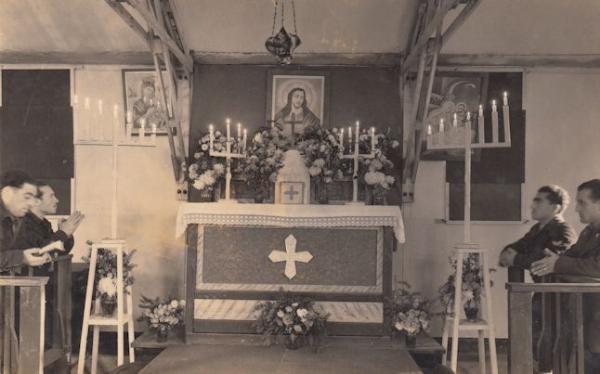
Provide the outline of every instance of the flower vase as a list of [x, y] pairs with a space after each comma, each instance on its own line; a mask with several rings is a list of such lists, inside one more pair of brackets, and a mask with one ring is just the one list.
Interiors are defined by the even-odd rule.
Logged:
[[329, 202], [327, 186], [327, 184], [323, 182], [319, 182], [315, 183], [315, 195], [316, 201], [320, 204], [328, 204]]
[[372, 205], [387, 205], [387, 203], [385, 195], [381, 195], [378, 194], [374, 195], [373, 194]]
[[416, 335], [406, 334], [405, 335], [405, 344], [407, 348], [415, 348], [416, 346], [416, 341], [417, 337]]
[[291, 334], [290, 335], [286, 335], [285, 338], [284, 344], [286, 348], [292, 350], [296, 350], [302, 346], [303, 344], [303, 338], [304, 337]]
[[477, 321], [478, 319], [479, 309], [476, 303], [467, 303], [464, 307], [465, 316], [468, 321]]
[[198, 198], [199, 202], [212, 202], [215, 200], [214, 197], [214, 189], [213, 187], [209, 187], [203, 189], [199, 191]]
[[156, 341], [160, 343], [166, 342], [168, 339], [169, 330], [168, 326], [164, 325], [159, 325], [157, 329], [156, 330]]
[[103, 296], [101, 298], [100, 304], [101, 310], [101, 314], [105, 316], [111, 316], [113, 315], [117, 305], [117, 301], [115, 297], [111, 297]]

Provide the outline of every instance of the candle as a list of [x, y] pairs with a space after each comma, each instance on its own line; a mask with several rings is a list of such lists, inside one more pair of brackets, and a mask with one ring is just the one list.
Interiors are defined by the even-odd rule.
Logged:
[[151, 138], [152, 142], [154, 142], [156, 141], [157, 125], [154, 123], [152, 123], [151, 128], [152, 126], [152, 131]]
[[359, 141], [360, 131], [360, 126], [359, 121], [356, 121], [355, 128], [355, 141], [357, 145]]
[[456, 129], [457, 125], [457, 113], [454, 113], [453, 116], [453, 127], [455, 127]]
[[439, 131], [441, 133], [445, 132], [444, 131], [444, 119], [442, 118], [440, 118]]
[[496, 101], [492, 99], [492, 139], [493, 143], [498, 143], [499, 138], [498, 135], [498, 114], [497, 110]]
[[230, 154], [231, 152], [231, 143], [230, 124], [230, 120], [228, 117], [226, 120], [226, 150], [227, 154]]
[[339, 138], [340, 142], [340, 146], [343, 152], [344, 145], [343, 147], [344, 137], [344, 129], [342, 128], [340, 129]]
[[508, 144], [510, 144], [511, 140], [510, 123], [510, 115], [508, 103], [508, 97], [507, 92], [504, 92], [503, 99], [503, 114], [504, 136], [504, 142]]
[[214, 128], [213, 124], [209, 124], [209, 141], [210, 149], [211, 153], [213, 151], [214, 135]]
[[243, 149], [244, 153], [246, 151], [247, 143], [247, 130], [246, 127], [243, 131]]
[[241, 123], [238, 122], [237, 125], [237, 140], [240, 141], [241, 139]]
[[113, 107], [113, 116], [116, 120], [118, 116], [119, 107], [116, 103]]
[[503, 106], [508, 106], [508, 93], [505, 91], [503, 94]]
[[477, 125], [477, 129], [479, 142], [480, 144], [484, 144], [485, 142], [484, 129], [485, 126], [483, 112], [483, 106], [481, 105], [480, 104], [479, 109]]
[[483, 117], [483, 105], [479, 105], [479, 110], [478, 115], [481, 117]]
[[471, 120], [471, 114], [472, 113], [468, 112], [466, 114], [466, 120], [469, 121]]
[[100, 99], [98, 101], [98, 110], [100, 115], [104, 114], [103, 113], [103, 101], [104, 100]]
[[349, 143], [351, 146], [352, 140], [352, 129], [349, 125], [348, 130], [348, 137]]
[[427, 127], [427, 135], [430, 136], [432, 135], [432, 127], [433, 126], [429, 125]]
[[128, 110], [126, 114], [126, 119], [127, 123], [132, 123], [133, 121], [133, 117], [132, 112]]
[[375, 128], [373, 127], [372, 126], [370, 130], [371, 132], [371, 151], [373, 152], [375, 149], [376, 144], [375, 137]]
[[145, 138], [145, 132], [146, 120], [147, 119], [144, 118], [140, 119], [140, 129], [139, 136], [142, 138], [140, 138], [142, 141], [144, 136]]

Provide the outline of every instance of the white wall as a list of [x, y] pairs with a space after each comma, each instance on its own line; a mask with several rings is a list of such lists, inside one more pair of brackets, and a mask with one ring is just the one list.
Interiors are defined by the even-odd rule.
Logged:
[[[528, 205], [539, 186], [552, 183], [566, 187], [574, 200], [577, 185], [586, 180], [600, 177], [600, 124], [600, 108], [597, 104], [597, 99], [600, 95], [600, 71], [548, 71], [527, 72], [524, 77], [524, 100], [526, 112], [525, 198]], [[445, 167], [443, 162], [421, 162], [415, 188], [415, 203], [404, 208], [407, 241], [397, 257], [395, 265], [401, 267], [401, 257], [405, 258], [405, 279], [416, 289], [431, 297], [437, 296], [437, 289], [445, 280], [450, 270], [447, 258], [452, 244], [462, 242], [463, 226], [434, 223], [434, 219], [443, 217], [443, 192]], [[489, 251], [492, 264], [496, 263], [499, 252], [504, 245], [523, 235], [533, 223], [519, 225], [511, 224], [495, 225], [474, 225], [472, 234], [473, 240]], [[497, 337], [507, 338], [507, 299], [504, 285], [507, 279], [506, 269], [499, 268], [492, 276], [494, 286], [492, 291]], [[582, 227], [575, 212], [573, 202], [564, 217], [580, 231]], [[434, 329], [434, 335], [439, 335], [439, 330]]]
[[[139, 295], [166, 297], [170, 295], [183, 298], [183, 268], [184, 240], [174, 238], [174, 226], [178, 203], [175, 198], [176, 186], [170, 159], [170, 153], [167, 136], [157, 137], [157, 147], [120, 147], [118, 153], [118, 237], [127, 240], [128, 247], [138, 249], [133, 261], [137, 266], [134, 271], [135, 281], [133, 291], [134, 305], [138, 305]], [[75, 145], [76, 209], [80, 210], [87, 216], [76, 234], [75, 261], [81, 261], [81, 256], [87, 253], [86, 239], [96, 241], [111, 235], [112, 167], [112, 150], [111, 146], [87, 145]], [[75, 117], [75, 133], [86, 137], [89, 126], [93, 129], [96, 138], [100, 138], [102, 130], [108, 139], [112, 138], [113, 107], [116, 103], [122, 110], [124, 102], [121, 67], [85, 67], [75, 71], [75, 90], [79, 103], [74, 109]], [[99, 116], [97, 102], [101, 99], [104, 105], [103, 116]], [[86, 110], [84, 103], [87, 96], [91, 100], [90, 110]], [[124, 128], [123, 118], [119, 115], [120, 130]], [[183, 132], [187, 137], [187, 126]]]

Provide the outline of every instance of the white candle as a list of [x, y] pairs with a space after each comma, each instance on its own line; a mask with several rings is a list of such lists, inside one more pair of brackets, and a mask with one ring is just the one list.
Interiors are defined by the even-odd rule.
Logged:
[[352, 143], [352, 129], [349, 125], [348, 130], [348, 139], [350, 146]]
[[98, 110], [100, 115], [104, 114], [103, 113], [103, 101], [104, 100], [100, 99], [98, 101]]
[[472, 113], [468, 112], [466, 114], [466, 120], [469, 121], [471, 120], [471, 114]]
[[140, 118], [140, 130], [139, 132], [140, 140], [143, 140], [143, 138], [145, 135], [145, 131], [146, 119], [142, 118], [141, 120]]
[[497, 112], [497, 109], [496, 100], [492, 100], [492, 112]]
[[246, 151], [247, 143], [247, 130], [246, 127], [243, 131], [243, 149], [244, 153]]
[[457, 120], [457, 113], [454, 113], [453, 116], [453, 127], [455, 127], [456, 129], [458, 121]]
[[508, 93], [505, 91], [503, 94], [503, 104], [504, 106], [508, 106]]
[[429, 125], [427, 127], [427, 135], [430, 136], [432, 135], [432, 127], [433, 126]]
[[116, 120], [118, 116], [119, 107], [116, 103], [113, 107], [113, 116]]
[[480, 117], [483, 117], [483, 105], [479, 105], [479, 109], [478, 114]]
[[355, 142], [358, 143], [359, 141], [360, 131], [359, 133], [360, 126], [359, 121], [356, 121], [355, 128], [355, 134], [356, 132], [355, 138]]
[[340, 146], [343, 152], [344, 134], [344, 129], [342, 128], [340, 129], [339, 138], [340, 142]]
[[227, 154], [230, 154], [231, 152], [231, 143], [230, 124], [230, 120], [228, 117], [226, 120], [226, 150]]
[[493, 143], [497, 143], [499, 139], [498, 118], [498, 114], [497, 110], [496, 101], [492, 99], [492, 139]]
[[213, 124], [209, 124], [209, 141], [210, 149], [211, 153], [213, 151], [214, 135], [214, 128]]
[[441, 133], [445, 132], [444, 131], [444, 119], [442, 118], [440, 118], [439, 131]]
[[481, 104], [479, 107], [478, 119], [477, 124], [478, 131], [477, 129], [478, 135], [479, 143], [484, 145], [485, 141], [484, 132], [485, 123], [484, 125], [483, 107]]
[[127, 123], [132, 123], [133, 121], [133, 116], [131, 111], [129, 109], [126, 114], [126, 119]]
[[237, 140], [240, 141], [241, 139], [241, 123], [238, 122], [237, 125]]
[[151, 138], [152, 142], [154, 142], [156, 141], [157, 125], [154, 123], [152, 123], [152, 131]]
[[375, 137], [375, 128], [373, 127], [372, 126], [370, 130], [371, 132], [371, 151], [373, 152], [375, 149], [376, 144]]

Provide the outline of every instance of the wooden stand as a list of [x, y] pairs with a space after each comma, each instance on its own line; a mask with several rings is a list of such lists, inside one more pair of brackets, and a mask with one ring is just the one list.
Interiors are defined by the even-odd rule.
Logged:
[[[88, 328], [93, 325], [93, 341], [92, 352], [91, 373], [95, 374], [97, 369], [98, 350], [99, 342], [99, 333], [102, 326], [117, 326], [117, 365], [120, 366], [124, 363], [124, 327], [127, 323], [128, 331], [129, 363], [135, 362], [135, 355], [133, 346], [134, 334], [133, 318], [132, 314], [133, 310], [131, 288], [127, 287], [127, 295], [124, 295], [125, 288], [123, 282], [123, 253], [125, 246], [125, 241], [121, 240], [104, 240], [92, 245], [88, 280], [87, 284], [84, 311], [84, 315], [81, 338], [78, 366], [78, 374], [84, 373]], [[92, 315], [92, 299], [94, 291], [94, 281], [96, 273], [97, 256], [99, 247], [110, 250], [115, 250], [117, 255], [117, 317], [108, 317], [100, 315], [96, 309]], [[127, 311], [124, 310], [124, 306], [125, 296], [127, 304]]]
[[484, 334], [487, 332], [492, 374], [498, 374], [498, 369], [495, 338], [495, 328], [493, 320], [493, 312], [490, 294], [489, 263], [486, 251], [479, 249], [477, 245], [471, 244], [464, 244], [456, 247], [457, 257], [457, 271], [455, 281], [455, 290], [462, 290], [463, 261], [468, 254], [475, 254], [479, 255], [479, 259], [483, 274], [483, 287], [486, 304], [483, 310], [483, 318], [472, 321], [459, 318], [462, 304], [462, 293], [455, 291], [453, 316], [447, 316], [444, 325], [442, 340], [442, 345], [445, 351], [442, 360], [445, 365], [447, 360], [449, 329], [452, 325], [452, 336], [451, 369], [457, 373], [458, 343], [460, 336], [460, 331], [478, 331], [478, 340], [480, 373], [486, 374], [486, 366]]

